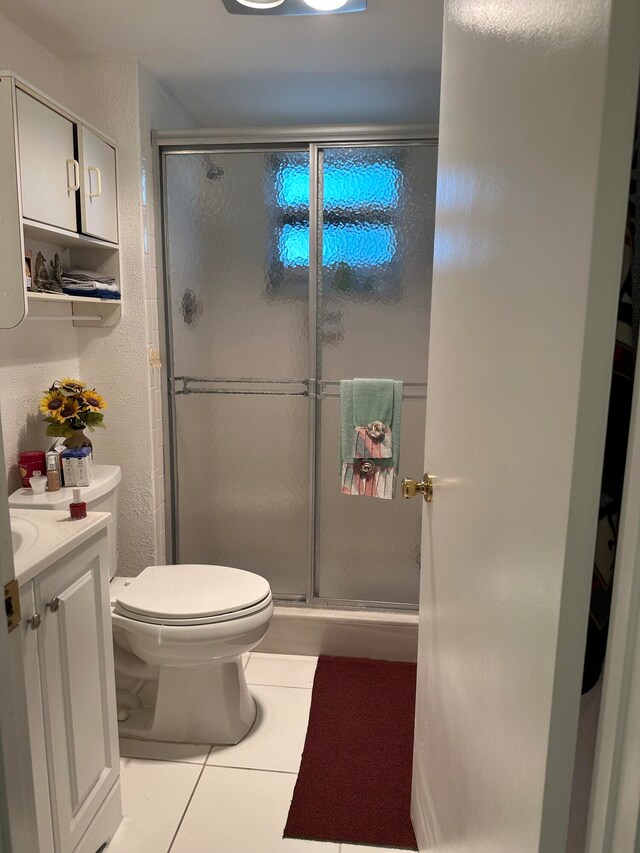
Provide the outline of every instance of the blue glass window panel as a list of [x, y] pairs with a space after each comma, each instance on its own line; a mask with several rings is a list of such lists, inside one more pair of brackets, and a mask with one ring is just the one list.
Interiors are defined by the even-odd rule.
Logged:
[[[323, 232], [323, 266], [330, 266], [345, 262], [355, 268], [365, 268], [382, 265], [391, 261], [395, 255], [397, 246], [394, 228], [390, 225], [363, 223], [347, 223], [339, 225], [325, 225]], [[280, 232], [278, 245], [280, 260], [286, 268], [309, 266], [309, 226], [301, 225], [285, 225]]]
[[[328, 164], [324, 171], [324, 207], [326, 211], [345, 209], [356, 211], [365, 209], [378, 210], [386, 210], [397, 207], [399, 199], [399, 189], [402, 179], [400, 171], [392, 165], [384, 162], [365, 163], [355, 164], [350, 162], [343, 165]], [[277, 180], [277, 197], [279, 206], [286, 209], [309, 208], [309, 165], [286, 164], [279, 169]]]

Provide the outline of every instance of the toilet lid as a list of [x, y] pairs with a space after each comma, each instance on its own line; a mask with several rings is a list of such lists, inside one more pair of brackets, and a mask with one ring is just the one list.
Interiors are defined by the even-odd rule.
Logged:
[[128, 585], [117, 594], [117, 606], [126, 612], [167, 622], [181, 620], [204, 619], [235, 613], [252, 607], [262, 602], [270, 596], [270, 587], [266, 579], [254, 573], [229, 567], [210, 565], [170, 565], [148, 567]]

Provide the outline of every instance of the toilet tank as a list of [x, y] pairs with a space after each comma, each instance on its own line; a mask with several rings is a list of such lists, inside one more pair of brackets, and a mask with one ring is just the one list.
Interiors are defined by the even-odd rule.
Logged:
[[[111, 579], [116, 573], [117, 563], [117, 492], [121, 477], [121, 470], [119, 466], [103, 465], [93, 465], [94, 479], [90, 486], [80, 488], [82, 500], [86, 502], [88, 511], [111, 512], [113, 520], [109, 530], [110, 572]], [[58, 491], [35, 495], [30, 488], [20, 488], [9, 497], [9, 507], [22, 509], [67, 510], [73, 498], [73, 488], [63, 488]]]

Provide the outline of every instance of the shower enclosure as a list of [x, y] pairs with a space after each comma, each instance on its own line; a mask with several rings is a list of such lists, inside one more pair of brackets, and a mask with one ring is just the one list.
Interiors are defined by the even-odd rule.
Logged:
[[400, 142], [263, 145], [207, 145], [162, 148], [170, 466], [174, 560], [178, 562], [224, 564], [255, 571], [269, 579], [275, 598], [287, 602], [380, 609], [415, 609], [418, 600], [421, 508], [418, 501], [406, 504], [399, 493], [392, 501], [342, 496], [339, 486], [339, 380], [356, 377], [387, 377], [405, 381], [399, 478], [422, 473], [437, 151], [434, 140]]

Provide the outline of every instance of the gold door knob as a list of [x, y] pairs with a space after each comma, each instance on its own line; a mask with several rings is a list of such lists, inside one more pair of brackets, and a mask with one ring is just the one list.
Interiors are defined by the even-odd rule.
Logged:
[[404, 499], [411, 499], [419, 494], [423, 495], [425, 502], [431, 502], [433, 497], [433, 483], [429, 475], [425, 472], [423, 481], [419, 482], [415, 480], [405, 478], [402, 482], [402, 488]]

